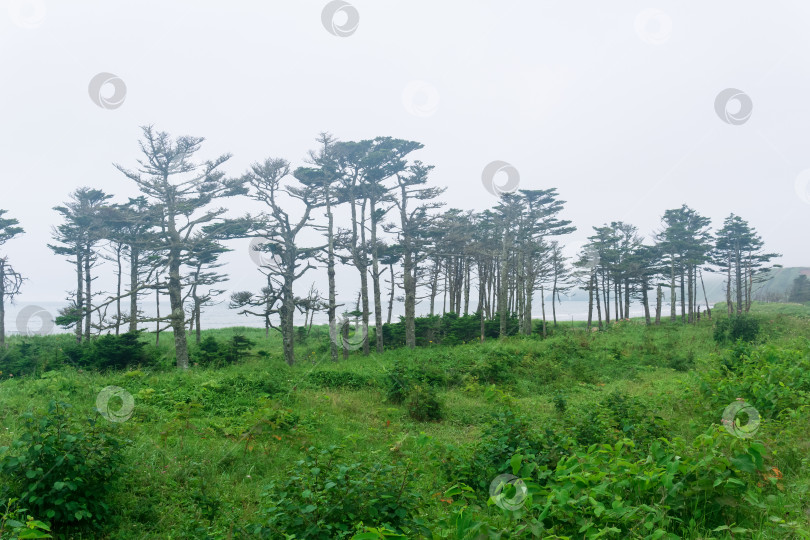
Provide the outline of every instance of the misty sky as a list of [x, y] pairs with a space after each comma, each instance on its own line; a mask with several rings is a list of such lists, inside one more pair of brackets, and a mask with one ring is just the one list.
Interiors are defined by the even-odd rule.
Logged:
[[[52, 226], [60, 222], [53, 208], [80, 186], [100, 187], [122, 201], [138, 191], [112, 164], [134, 167], [141, 124], [151, 124], [174, 135], [204, 136], [203, 157], [234, 153], [224, 170], [231, 176], [241, 175], [253, 161], [280, 156], [299, 166], [321, 130], [348, 141], [387, 135], [421, 141], [426, 147], [412, 156], [436, 166], [431, 183], [448, 187], [444, 198], [451, 207], [482, 210], [498, 201], [482, 186], [482, 169], [494, 159], [511, 163], [520, 174], [520, 188], [557, 188], [566, 205], [563, 215], [580, 228], [565, 241], [571, 255], [595, 226], [618, 219], [633, 223], [647, 236], [657, 228], [664, 210], [686, 203], [712, 219], [716, 228], [731, 211], [750, 221], [785, 266], [810, 265], [807, 248], [810, 213], [809, 169], [810, 165], [810, 4], [798, 1], [633, 2], [352, 0], [360, 24], [344, 38], [329, 32], [321, 20], [326, 1], [36, 1], [4, 0], [0, 21], [2, 191], [0, 206], [20, 221], [27, 233], [3, 247], [15, 268], [28, 278], [17, 304], [61, 300], [76, 283], [70, 264], [47, 249]], [[249, 258], [246, 241], [230, 243], [226, 269], [239, 288], [260, 289], [262, 278]], [[127, 86], [121, 107], [106, 109], [94, 103], [87, 89], [93, 77], [103, 72], [114, 74]], [[753, 107], [749, 118], [729, 123], [717, 115], [715, 98], [729, 87], [742, 91]], [[355, 294], [354, 270], [339, 270], [343, 301]], [[236, 215], [254, 207], [236, 198], [227, 202]], [[745, 115], [733, 99], [724, 110], [733, 119]], [[334, 17], [337, 30], [351, 22], [343, 11]], [[302, 282], [320, 281], [325, 294], [325, 279], [312, 272]], [[113, 98], [110, 85], [102, 89], [102, 98]]]

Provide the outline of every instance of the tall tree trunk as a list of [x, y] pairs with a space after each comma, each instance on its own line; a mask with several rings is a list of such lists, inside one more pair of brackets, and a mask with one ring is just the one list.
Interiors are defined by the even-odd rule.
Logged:
[[335, 268], [334, 237], [334, 217], [331, 205], [331, 197], [328, 182], [325, 189], [325, 195], [327, 219], [327, 272], [329, 293], [328, 306], [329, 331], [330, 339], [330, 357], [333, 362], [338, 362], [338, 346], [336, 316], [336, 285], [335, 280], [336, 272]]
[[180, 256], [179, 237], [177, 243], [169, 249], [168, 263], [169, 275], [168, 286], [171, 311], [170, 319], [174, 337], [177, 367], [181, 369], [188, 369], [189, 365], [189, 361], [188, 350], [184, 320], [185, 316], [182, 298], [182, 290], [180, 270], [181, 264]]
[[403, 281], [405, 292], [405, 334], [406, 348], [415, 349], [415, 299], [416, 293], [415, 278], [411, 252], [409, 247], [406, 247], [403, 255]]
[[500, 319], [499, 324], [499, 337], [503, 340], [507, 335], [508, 303], [508, 245], [507, 240], [508, 234], [505, 234], [502, 242], [502, 247], [499, 276], [500, 278], [500, 284], [498, 296], [498, 310]]
[[661, 322], [662, 306], [663, 293], [661, 284], [658, 282], [656, 289], [656, 295], [655, 324], [659, 326]]
[[439, 265], [438, 261], [436, 261], [432, 270], [431, 284], [430, 295], [430, 310], [429, 314], [432, 318], [435, 314], [435, 301], [438, 291], [438, 287]]
[[[530, 285], [529, 280], [534, 281], [534, 276], [527, 276], [527, 282], [525, 288], [525, 304], [523, 310], [523, 318], [524, 334], [528, 336], [532, 334], [532, 318], [533, 296], [534, 288]], [[542, 285], [540, 289], [542, 294], [543, 289]], [[541, 296], [541, 304], [544, 300]], [[531, 273], [533, 273], [532, 269]]]
[[553, 325], [556, 329], [557, 326], [556, 311], [556, 303], [558, 295], [557, 289], [558, 277], [557, 270], [555, 266], [553, 283], [552, 288], [552, 305]]
[[395, 298], [395, 286], [396, 288], [394, 266], [392, 262], [389, 266], [391, 281], [391, 287], [388, 306], [387, 315], [387, 323], [391, 325], [393, 305]]
[[5, 260], [0, 257], [0, 357], [5, 349], [6, 340], [5, 321], [5, 297], [6, 293], [5, 288]]
[[645, 322], [647, 326], [651, 326], [651, 321], [649, 305], [648, 294], [648, 282], [646, 276], [642, 278], [642, 301], [644, 310]]
[[201, 302], [195, 302], [196, 308], [195, 307], [196, 327], [196, 333], [195, 340], [198, 345], [200, 344], [201, 340]]
[[370, 202], [371, 240], [372, 264], [372, 275], [375, 316], [375, 337], [376, 353], [383, 353], [382, 311], [381, 296], [381, 288], [380, 284], [381, 272], [379, 268], [379, 261], [377, 240], [376, 203], [373, 197]]
[[615, 320], [617, 321], [621, 319], [623, 310], [621, 304], [621, 284], [620, 279], [617, 278], [614, 282], [614, 296]]
[[158, 346], [160, 338], [160, 291], [159, 272], [156, 276], [155, 281], [156, 311], [156, 327], [155, 332], [156, 336], [155, 345]]
[[729, 253], [729, 257], [727, 269], [727, 279], [726, 294], [727, 313], [730, 317], [733, 312], [733, 306], [731, 290], [732, 282], [732, 262], [731, 253]]
[[117, 244], [116, 253], [117, 281], [116, 308], [117, 314], [116, 318], [115, 331], [116, 336], [120, 334], [120, 330], [122, 318], [121, 304], [122, 282], [122, 257], [121, 253], [122, 249], [122, 244]]
[[691, 266], [687, 266], [688, 280], [688, 322], [693, 324], [694, 320], [694, 308], [693, 291], [692, 270]]
[[291, 366], [295, 363], [294, 350], [294, 321], [295, 299], [293, 294], [294, 274], [294, 268], [290, 269], [293, 265], [284, 265], [288, 269], [284, 276], [282, 296], [282, 304], [279, 310], [281, 328], [282, 332], [282, 341], [284, 357], [287, 364]]
[[77, 291], [76, 296], [77, 319], [75, 329], [76, 339], [77, 343], [81, 344], [83, 333], [84, 307], [84, 293], [83, 264], [83, 257], [80, 246], [79, 248], [78, 246], [76, 256]]
[[91, 268], [91, 252], [89, 246], [85, 254], [84, 263], [85, 293], [86, 307], [84, 324], [85, 324], [84, 336], [85, 341], [89, 341], [91, 335], [92, 311], [92, 296], [91, 291], [92, 279], [90, 270]]
[[139, 285], [138, 281], [139, 273], [139, 269], [138, 260], [140, 255], [138, 249], [131, 245], [130, 252], [130, 296], [129, 300], [130, 304], [129, 325], [129, 331], [133, 332], [137, 331], [138, 317], [138, 306], [137, 293], [136, 291]]
[[610, 279], [605, 272], [603, 275], [602, 283], [602, 287], [604, 298], [605, 324], [609, 327], [610, 319]]
[[595, 284], [594, 294], [596, 297], [596, 302], [598, 321], [598, 327], [601, 331], [602, 327], [602, 318], [601, 309], [600, 294], [598, 281], [598, 276], [594, 273], [594, 286]]
[[736, 270], [735, 274], [736, 280], [736, 289], [737, 305], [736, 310], [738, 315], [742, 314], [743, 304], [743, 293], [742, 286], [743, 288], [741, 261], [741, 250], [735, 246], [735, 262]]
[[630, 316], [630, 280], [625, 278], [625, 290], [624, 313], [624, 318], [629, 320]]
[[671, 321], [675, 322], [677, 317], [676, 310], [676, 292], [675, 269], [675, 257], [674, 253], [671, 253], [670, 280], [670, 304]]
[[587, 329], [589, 332], [592, 324], [593, 305], [594, 293], [593, 289], [594, 285], [594, 275], [595, 274], [591, 273], [588, 289], [589, 296], [588, 307]]
[[706, 292], [705, 285], [705, 284], [702, 277], [702, 272], [701, 270], [699, 274], [703, 292], [705, 303], [706, 301], [707, 310], [707, 314], [710, 321], [711, 319], [711, 308], [709, 304]]
[[540, 286], [541, 299], [542, 321], [542, 333], [544, 338], [548, 337], [547, 336], [547, 332], [546, 317], [545, 311], [544, 290], [542, 283]]
[[343, 347], [342, 356], [344, 361], [348, 360], [349, 354], [349, 347], [348, 343], [349, 337], [349, 331], [350, 323], [348, 319], [345, 319], [342, 324], [340, 330], [342, 339]]
[[488, 280], [487, 271], [486, 273], [484, 262], [479, 259], [478, 264], [479, 291], [478, 308], [480, 315], [480, 339], [483, 344], [485, 337], [485, 315], [486, 311], [485, 307], [486, 297], [486, 287]]
[[[448, 286], [448, 276], [449, 275], [445, 274], [444, 281], [443, 293], [442, 302], [442, 315], [446, 314], [447, 310]], [[452, 294], [451, 296], [451, 306], [453, 301]], [[453, 311], [452, 306], [450, 311]]]
[[470, 293], [471, 285], [471, 259], [466, 257], [465, 262], [465, 271], [464, 294], [464, 316], [467, 316], [469, 313]]
[[360, 238], [363, 251], [362, 255], [361, 286], [362, 310], [362, 315], [363, 329], [361, 330], [363, 342], [362, 347], [363, 355], [367, 357], [370, 353], [370, 343], [368, 337], [369, 321], [370, 317], [369, 302], [368, 271], [368, 266], [366, 257], [367, 253], [365, 250], [367, 249], [365, 219], [366, 201], [364, 200], [361, 206]]

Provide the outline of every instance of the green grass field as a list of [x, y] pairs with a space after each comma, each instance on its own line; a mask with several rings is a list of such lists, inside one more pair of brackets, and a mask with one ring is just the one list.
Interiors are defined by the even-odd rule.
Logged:
[[[172, 369], [171, 334], [162, 334], [154, 365], [107, 372], [69, 365], [27, 376], [0, 374], [0, 448], [0, 458], [19, 454], [12, 441], [25, 438], [24, 412], [43, 415], [50, 400], [70, 403], [76, 421], [93, 415], [100, 390], [120, 386], [135, 398], [131, 417], [118, 423], [94, 417], [112, 435], [124, 441], [121, 466], [103, 499], [109, 510], [100, 523], [54, 526], [53, 536], [69, 538], [443, 538], [810, 538], [808, 405], [810, 401], [810, 326], [805, 305], [780, 308], [768, 304], [756, 307], [762, 318], [759, 338], [751, 345], [716, 344], [711, 321], [646, 327], [635, 321], [618, 323], [598, 334], [560, 327], [546, 340], [535, 337], [388, 351], [366, 357], [354, 352], [347, 361], [330, 362], [324, 327], [297, 346], [298, 363], [291, 367], [282, 362], [279, 335], [245, 327], [204, 331], [221, 342], [242, 334], [256, 343], [237, 363], [217, 368], [196, 366], [184, 373]], [[740, 397], [758, 409], [762, 421], [753, 438], [737, 437], [721, 426], [724, 409]], [[525, 479], [529, 499], [509, 491], [513, 507], [489, 498], [491, 479], [509, 472]], [[50, 336], [39, 340], [67, 343], [71, 336]], [[7, 524], [0, 538], [16, 538]], [[434, 420], [418, 420], [425, 411]]]

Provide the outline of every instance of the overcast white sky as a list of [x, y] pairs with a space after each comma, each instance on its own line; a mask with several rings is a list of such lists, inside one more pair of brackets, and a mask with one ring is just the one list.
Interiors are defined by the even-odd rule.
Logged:
[[[627, 220], [649, 235], [657, 226], [664, 210], [686, 203], [719, 224], [732, 211], [748, 219], [786, 266], [809, 265], [810, 196], [803, 171], [810, 169], [810, 4], [797, 1], [632, 2], [351, 0], [360, 24], [345, 38], [331, 34], [321, 21], [326, 1], [109, 1], [3, 0], [0, 23], [2, 190], [0, 205], [23, 224], [27, 234], [4, 247], [13, 265], [28, 278], [18, 304], [61, 300], [75, 283], [69, 264], [45, 247], [58, 217], [51, 207], [63, 203], [71, 191], [84, 185], [101, 188], [123, 200], [137, 191], [111, 164], [135, 165], [140, 125], [150, 123], [173, 134], [205, 136], [204, 155], [235, 154], [225, 168], [230, 175], [240, 175], [252, 161], [281, 156], [299, 166], [321, 130], [347, 141], [385, 135], [421, 141], [426, 147], [413, 156], [436, 166], [432, 182], [448, 188], [444, 198], [450, 206], [480, 210], [497, 202], [482, 186], [481, 171], [491, 161], [504, 160], [520, 171], [520, 188], [556, 188], [567, 203], [564, 215], [579, 227], [568, 244], [581, 243], [594, 226], [614, 220]], [[100, 72], [113, 73], [127, 85], [122, 106], [108, 110], [92, 102], [87, 89], [91, 79]], [[750, 118], [738, 125], [723, 122], [715, 110], [715, 97], [728, 87], [742, 90], [754, 106]], [[241, 288], [260, 288], [261, 277], [249, 261], [246, 241], [234, 245], [227, 269]], [[244, 212], [244, 202], [231, 201], [235, 214]], [[340, 289], [346, 300], [355, 293], [349, 285]], [[730, 102], [727, 111], [735, 115], [739, 102]], [[345, 13], [336, 14], [335, 23], [343, 26]], [[305, 282], [321, 279], [315, 272]]]

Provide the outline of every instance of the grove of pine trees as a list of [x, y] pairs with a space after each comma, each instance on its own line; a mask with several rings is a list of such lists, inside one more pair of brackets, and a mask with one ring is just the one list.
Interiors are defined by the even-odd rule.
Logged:
[[[548, 333], [548, 325], [558, 325], [556, 304], [575, 287], [588, 295], [588, 327], [600, 328], [629, 316], [632, 301], [642, 305], [646, 324], [661, 324], [664, 294], [670, 299], [668, 319], [689, 324], [710, 313], [703, 273], [716, 272], [725, 277], [728, 314], [748, 313], [756, 284], [763, 279], [777, 254], [765, 252], [762, 239], [744, 219], [732, 213], [713, 234], [708, 219], [686, 205], [664, 211], [659, 229], [646, 238], [633, 225], [619, 220], [593, 227], [587, 242], [574, 259], [564, 256], [565, 238], [575, 231], [556, 189], [524, 189], [502, 195], [493, 207], [479, 212], [444, 207], [443, 188], [431, 184], [432, 167], [414, 157], [423, 144], [384, 136], [362, 141], [340, 141], [325, 132], [299, 168], [278, 157], [258, 161], [240, 176], [229, 178], [223, 170], [230, 153], [205, 162], [195, 158], [205, 140], [199, 137], [176, 137], [145, 125], [135, 166], [114, 165], [140, 193], [120, 203], [98, 187], [82, 187], [70, 193], [65, 203], [54, 208], [62, 221], [52, 229], [52, 252], [68, 260], [75, 275], [75, 287], [56, 320], [60, 326], [72, 329], [79, 344], [101, 334], [151, 328], [159, 332], [172, 329], [178, 368], [189, 368], [188, 334], [200, 339], [203, 309], [225, 293], [222, 257], [228, 240], [250, 238], [259, 268], [255, 287], [232, 292], [228, 305], [242, 315], [260, 317], [267, 328], [281, 331], [285, 362], [295, 363], [295, 313], [304, 314], [305, 324], [321, 309], [328, 315], [331, 360], [339, 361], [339, 336], [347, 331], [340, 315], [351, 307], [337, 302], [336, 272], [356, 272], [360, 283], [356, 312], [363, 329], [362, 354], [384, 350], [384, 325], [390, 323], [394, 301], [404, 302], [405, 346], [416, 347], [416, 304], [431, 315], [447, 313], [476, 317], [484, 340], [486, 322], [497, 322], [500, 337], [510, 332], [509, 320], [516, 320], [519, 334]], [[0, 250], [0, 346], [4, 339], [4, 305], [18, 294], [24, 280]], [[318, 268], [326, 269], [328, 296], [322, 297], [314, 285], [306, 297], [296, 296], [309, 272]], [[254, 215], [230, 216], [224, 201], [245, 198], [264, 207]], [[24, 230], [0, 209], [0, 248]], [[104, 272], [112, 274], [115, 290], [98, 291], [93, 282]], [[304, 232], [316, 231], [320, 241], [303, 245]], [[155, 315], [145, 316], [143, 302], [154, 302]], [[806, 276], [794, 293], [805, 295]], [[166, 296], [169, 308], [160, 306]], [[349, 219], [337, 219], [342, 211]]]

